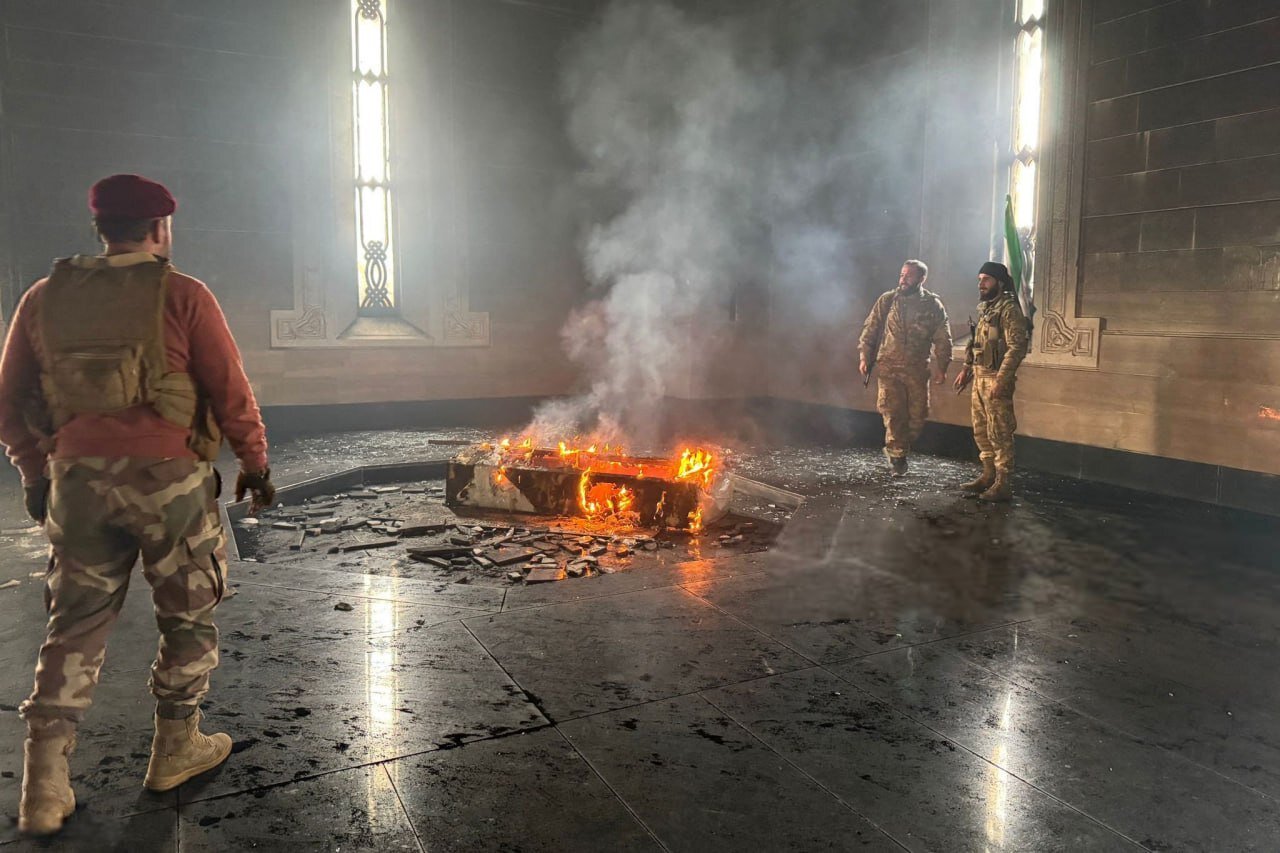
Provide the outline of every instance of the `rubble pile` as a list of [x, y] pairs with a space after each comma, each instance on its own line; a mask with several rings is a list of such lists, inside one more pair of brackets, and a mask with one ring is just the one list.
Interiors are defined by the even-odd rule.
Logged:
[[317, 497], [295, 505], [279, 505], [237, 522], [237, 539], [246, 558], [275, 563], [306, 555], [338, 560], [365, 555], [372, 559], [379, 555], [398, 564], [397, 574], [413, 575], [413, 565], [459, 583], [534, 584], [613, 573], [652, 563], [678, 562], [707, 556], [703, 548], [728, 548], [746, 552], [763, 550], [777, 534], [782, 523], [726, 517], [702, 531], [666, 529], [625, 529], [574, 517], [552, 519], [556, 523], [530, 524], [530, 516], [490, 513], [473, 518], [461, 516], [445, 505], [445, 484], [432, 482], [424, 484], [384, 485]]

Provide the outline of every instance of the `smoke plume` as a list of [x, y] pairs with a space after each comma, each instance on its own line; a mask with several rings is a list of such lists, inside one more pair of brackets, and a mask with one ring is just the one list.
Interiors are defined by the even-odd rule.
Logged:
[[[819, 324], [847, 318], [855, 294], [848, 279], [857, 259], [850, 222], [863, 223], [887, 190], [888, 175], [869, 176], [855, 164], [873, 132], [903, 133], [900, 118], [889, 128], [870, 122], [851, 79], [857, 72], [848, 38], [832, 39], [832, 32], [855, 30], [859, 22], [839, 8], [856, 4], [737, 2], [710, 18], [659, 0], [615, 0], [566, 53], [562, 78], [570, 139], [585, 163], [583, 190], [612, 204], [610, 212], [585, 227], [582, 258], [596, 298], [572, 316], [562, 332], [567, 352], [582, 369], [589, 388], [580, 396], [539, 410], [532, 430], [543, 435], [590, 433], [606, 439], [619, 433], [641, 443], [652, 438], [652, 426], [672, 389], [695, 384], [714, 337], [700, 333], [701, 317], [723, 317], [734, 292], [745, 283], [763, 281], [786, 301], [786, 310]], [[877, 87], [882, 97], [891, 98], [912, 73], [902, 69]], [[919, 171], [907, 194], [919, 193]]]

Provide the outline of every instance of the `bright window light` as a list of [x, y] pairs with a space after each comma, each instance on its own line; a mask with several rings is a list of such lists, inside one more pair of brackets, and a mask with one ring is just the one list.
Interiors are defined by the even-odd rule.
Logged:
[[354, 193], [359, 307], [362, 313], [374, 314], [394, 312], [398, 306], [395, 273], [393, 202], [390, 169], [390, 143], [387, 56], [387, 9], [391, 0], [351, 0], [352, 25]]

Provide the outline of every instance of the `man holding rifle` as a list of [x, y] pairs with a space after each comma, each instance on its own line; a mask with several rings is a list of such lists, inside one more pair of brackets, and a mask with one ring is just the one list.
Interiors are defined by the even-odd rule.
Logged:
[[877, 407], [884, 420], [886, 433], [884, 451], [893, 476], [903, 476], [907, 470], [907, 455], [920, 434], [927, 419], [929, 400], [929, 357], [932, 349], [934, 384], [942, 385], [951, 360], [952, 338], [946, 310], [938, 296], [923, 287], [929, 269], [922, 260], [905, 261], [901, 269], [897, 288], [885, 293], [878, 298], [864, 324], [859, 343], [859, 370], [866, 384], [873, 369], [879, 367]]
[[971, 410], [974, 435], [984, 470], [977, 478], [960, 486], [963, 491], [976, 494], [983, 501], [1006, 502], [1011, 499], [1014, 461], [1014, 434], [1017, 428], [1013, 402], [1017, 370], [1028, 351], [1029, 326], [1017, 296], [1013, 277], [1006, 265], [996, 262], [982, 264], [978, 279], [980, 298], [979, 316], [967, 349], [965, 365], [955, 380], [955, 389], [961, 393], [972, 380]]

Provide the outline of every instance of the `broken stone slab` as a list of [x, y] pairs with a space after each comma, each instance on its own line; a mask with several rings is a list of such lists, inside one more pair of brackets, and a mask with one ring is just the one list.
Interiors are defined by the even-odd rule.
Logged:
[[658, 550], [659, 546], [656, 541], [651, 540], [643, 543], [643, 549], [647, 551], [654, 551]]
[[296, 540], [289, 545], [289, 549], [295, 551], [301, 550], [303, 544], [309, 532], [307, 529], [299, 530]]
[[496, 565], [504, 567], [528, 561], [535, 556], [539, 555], [538, 551], [530, 549], [522, 549], [522, 550], [496, 555], [491, 558]]
[[342, 520], [337, 519], [333, 519], [326, 522], [323, 522], [320, 529], [322, 534], [334, 534], [340, 532], [342, 529]]
[[368, 524], [368, 519], [364, 518], [353, 518], [342, 522], [341, 526], [341, 530], [346, 531], [357, 529]]
[[355, 543], [342, 546], [343, 553], [348, 553], [352, 552], [392, 547], [399, 544], [398, 539], [392, 538], [387, 538], [358, 543]]
[[562, 574], [558, 567], [552, 568], [534, 568], [525, 576], [524, 581], [527, 584], [533, 584], [551, 582], [557, 581], [562, 579]]
[[251, 517], [247, 517], [240, 520], [238, 524], [245, 527], [254, 527], [260, 525], [259, 519]]
[[291, 522], [279, 521], [271, 523], [272, 528], [282, 530], [298, 530], [298, 525]]
[[443, 569], [451, 568], [451, 564], [450, 561], [439, 557], [425, 557], [425, 562]]
[[597, 557], [604, 556], [608, 551], [608, 547], [605, 545], [598, 545], [588, 550], [589, 556]]
[[373, 486], [368, 490], [379, 495], [389, 494], [401, 491], [403, 487], [396, 485], [384, 485], [380, 486]]
[[522, 582], [524, 579], [524, 573], [520, 571], [511, 571], [506, 574], [507, 580], [514, 582]]
[[567, 576], [576, 578], [584, 576], [588, 570], [588, 566], [584, 563], [576, 563], [571, 564], [565, 569]]
[[423, 519], [406, 519], [402, 526], [397, 530], [397, 534], [402, 537], [415, 537], [432, 535], [444, 532], [450, 524], [430, 521]]
[[466, 547], [450, 546], [438, 546], [440, 547], [412, 548], [407, 549], [408, 556], [413, 559], [425, 562], [433, 558], [450, 558], [469, 553], [470, 549]]
[[348, 493], [348, 497], [356, 499], [372, 499], [379, 496], [376, 492], [364, 490], [359, 490]]
[[487, 557], [482, 555], [475, 555], [473, 558], [474, 562], [483, 568], [489, 569], [495, 567], [495, 562]]

